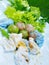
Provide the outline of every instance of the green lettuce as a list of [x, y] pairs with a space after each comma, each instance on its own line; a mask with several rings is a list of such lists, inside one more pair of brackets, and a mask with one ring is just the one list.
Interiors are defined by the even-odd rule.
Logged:
[[26, 24], [32, 24], [35, 28], [37, 30], [40, 32], [41, 32], [45, 31], [43, 30], [45, 26], [45, 24], [44, 20], [39, 20], [37, 23], [37, 19], [38, 20], [40, 16], [40, 12], [39, 8], [35, 7], [32, 7], [32, 5], [28, 11], [26, 10], [27, 11], [16, 10], [14, 7], [8, 6], [5, 12], [4, 12], [7, 16], [8, 17], [12, 19], [13, 19], [14, 23], [15, 24], [20, 21], [24, 22]]

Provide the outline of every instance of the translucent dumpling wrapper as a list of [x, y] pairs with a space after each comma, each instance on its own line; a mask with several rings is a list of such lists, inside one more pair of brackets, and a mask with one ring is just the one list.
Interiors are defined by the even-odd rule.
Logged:
[[16, 46], [21, 39], [22, 39], [22, 35], [20, 34], [13, 34], [15, 33], [11, 34], [10, 35], [9, 39], [8, 39], [5, 37], [4, 36], [0, 38], [0, 44], [4, 49], [6, 51], [15, 51], [16, 50]]
[[11, 35], [10, 33], [10, 39], [11, 37], [14, 42], [16, 47], [18, 43], [18, 42], [22, 40], [22, 34], [21, 33], [19, 34], [12, 33]]
[[35, 43], [33, 38], [30, 37], [29, 40], [29, 47], [30, 53], [36, 55], [40, 53], [40, 49], [36, 43]]
[[30, 60], [29, 58], [28, 49], [23, 47], [19, 47], [18, 52], [17, 50], [14, 57], [16, 65], [28, 65]]
[[9, 41], [7, 38], [3, 37], [2, 38], [0, 41], [1, 46], [3, 47], [4, 51], [14, 51], [16, 48], [12, 39], [10, 37]]

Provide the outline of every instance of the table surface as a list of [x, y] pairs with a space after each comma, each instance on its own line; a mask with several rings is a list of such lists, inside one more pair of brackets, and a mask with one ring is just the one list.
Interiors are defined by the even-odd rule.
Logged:
[[[45, 28], [44, 38], [45, 40], [44, 40], [43, 47], [40, 49], [41, 53], [39, 55], [35, 56], [33, 55], [33, 56], [30, 56], [30, 64], [29, 65], [49, 65], [49, 24], [48, 23], [46, 23], [46, 27]], [[15, 65], [15, 61], [14, 61], [14, 53], [13, 52], [7, 53], [4, 52], [4, 49], [0, 46], [0, 65]], [[6, 7], [7, 6], [7, 3], [6, 3], [6, 6], [3, 7], [3, 8], [0, 8], [0, 14], [2, 13], [1, 11], [3, 11], [4, 10], [4, 7]], [[0, 5], [3, 3], [1, 2]], [[0, 17], [2, 16], [0, 15]], [[0, 6], [1, 7], [1, 6]]]

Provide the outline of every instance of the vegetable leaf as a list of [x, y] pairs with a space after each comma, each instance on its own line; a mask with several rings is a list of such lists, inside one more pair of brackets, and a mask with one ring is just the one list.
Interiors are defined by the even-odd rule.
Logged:
[[[43, 32], [44, 31], [44, 27], [45, 27], [45, 21], [41, 19], [40, 21], [39, 18], [40, 17], [40, 9], [38, 7], [34, 7], [32, 6], [29, 8], [29, 10], [24, 10], [22, 11], [23, 8], [24, 8], [22, 4], [25, 1], [27, 3], [27, 0], [15, 0], [13, 1], [11, 0], [14, 3], [16, 4], [14, 5], [11, 3], [12, 4], [12, 7], [10, 6], [9, 7], [8, 6], [6, 10], [5, 13], [7, 15], [7, 17], [9, 17], [9, 18], [13, 19], [15, 24], [18, 22], [21, 21], [21, 22], [24, 22], [25, 24], [32, 24], [36, 30], [38, 30], [39, 32]], [[22, 9], [19, 9], [19, 8], [22, 8]], [[15, 7], [17, 5], [17, 7]], [[20, 5], [22, 5], [22, 7]], [[28, 7], [27, 5], [26, 7]], [[38, 22], [37, 22], [38, 19]], [[18, 5], [17, 4], [18, 4]], [[18, 8], [17, 8], [18, 7]], [[23, 8], [22, 8], [23, 7]]]
[[9, 36], [8, 31], [7, 33], [4, 29], [0, 29], [3, 36], [4, 36], [9, 39]]

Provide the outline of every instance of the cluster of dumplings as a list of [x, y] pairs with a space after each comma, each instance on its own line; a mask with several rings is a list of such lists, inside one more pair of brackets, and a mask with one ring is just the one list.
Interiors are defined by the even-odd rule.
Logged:
[[34, 39], [30, 37], [29, 40], [24, 39], [22, 38], [22, 34], [20, 34], [22, 33], [18, 34], [13, 33], [11, 34], [10, 35], [9, 39], [8, 39], [4, 37], [2, 37], [2, 40], [0, 39], [1, 42], [0, 43], [3, 47], [6, 52], [14, 51], [13, 52], [15, 53], [15, 57], [16, 65], [18, 65], [19, 63], [19, 65], [23, 64], [24, 65], [24, 64], [28, 65], [30, 57], [29, 56], [30, 54], [35, 55], [39, 54], [40, 52], [40, 50], [38, 46], [34, 41]]

